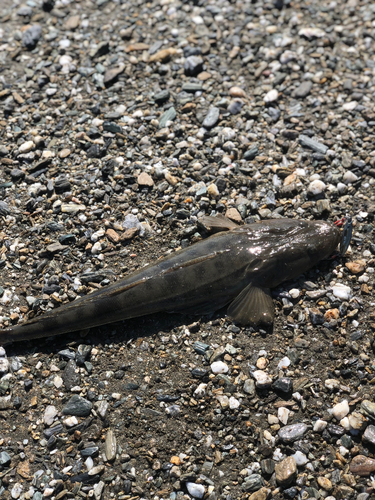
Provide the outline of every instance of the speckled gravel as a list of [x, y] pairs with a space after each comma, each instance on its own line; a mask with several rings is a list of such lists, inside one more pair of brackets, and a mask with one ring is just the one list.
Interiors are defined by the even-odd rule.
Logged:
[[325, 219], [334, 221], [350, 213], [354, 220], [353, 238], [345, 259], [336, 257], [273, 291], [276, 312], [273, 332], [238, 327], [225, 317], [225, 311], [203, 318], [160, 314], [65, 336], [0, 347], [0, 499], [66, 499], [244, 499], [371, 499], [375, 494], [375, 406], [374, 313], [375, 123], [375, 7], [365, 0], [294, 2], [289, 0], [249, 1], [209, 0], [116, 1], [110, 0], [1, 0], [0, 23], [0, 330], [105, 286], [152, 261], [206, 237], [196, 222], [201, 215], [221, 213], [238, 223], [274, 218]]

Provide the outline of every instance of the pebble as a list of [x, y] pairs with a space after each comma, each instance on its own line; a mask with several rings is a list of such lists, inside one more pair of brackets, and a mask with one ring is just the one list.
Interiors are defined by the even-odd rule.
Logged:
[[105, 443], [105, 453], [107, 460], [107, 461], [111, 462], [116, 458], [117, 444], [116, 438], [113, 431], [109, 429], [106, 434]]
[[350, 411], [348, 402], [347, 400], [343, 400], [343, 401], [337, 404], [333, 407], [332, 412], [333, 416], [338, 420], [340, 420], [346, 416], [349, 412]]
[[356, 455], [352, 460], [350, 464], [350, 472], [357, 475], [362, 476], [368, 476], [375, 471], [375, 460], [371, 458], [361, 455]]
[[58, 411], [56, 407], [52, 405], [50, 405], [46, 407], [46, 408], [43, 419], [45, 425], [50, 426], [51, 426], [54, 420], [58, 413]]
[[202, 484], [198, 484], [193, 482], [187, 482], [186, 485], [188, 492], [192, 497], [197, 498], [202, 498], [205, 494], [205, 488]]
[[203, 119], [202, 125], [204, 128], [209, 129], [213, 128], [218, 122], [220, 117], [220, 109], [216, 107], [211, 107], [208, 111], [204, 120]]
[[275, 468], [276, 480], [279, 485], [284, 488], [290, 485], [295, 479], [297, 475], [297, 465], [294, 457], [290, 456], [281, 461], [280, 463], [276, 464]]
[[265, 372], [261, 370], [255, 370], [252, 374], [256, 382], [256, 387], [260, 389], [264, 389], [270, 387], [272, 383], [272, 378]]
[[77, 395], [73, 395], [68, 402], [63, 408], [62, 412], [64, 415], [68, 415], [79, 416], [84, 417], [89, 415], [91, 411], [92, 407], [92, 403], [86, 399], [82, 397]]
[[300, 144], [304, 147], [306, 147], [314, 151], [315, 152], [325, 155], [328, 149], [328, 147], [321, 143], [303, 134], [300, 134], [299, 139]]
[[303, 82], [299, 85], [294, 92], [294, 96], [298, 98], [302, 98], [307, 97], [310, 93], [313, 86], [313, 83], [310, 81], [307, 81]]
[[332, 292], [335, 297], [341, 300], [349, 300], [352, 296], [352, 292], [350, 287], [346, 285], [338, 283], [332, 287]]
[[308, 187], [308, 192], [313, 195], [318, 195], [325, 191], [326, 187], [326, 184], [322, 181], [317, 179], [311, 182]]
[[229, 369], [228, 365], [225, 363], [221, 361], [215, 361], [215, 362], [211, 364], [211, 369], [212, 373], [216, 374], [227, 373]]
[[267, 93], [264, 97], [264, 101], [267, 103], [269, 103], [277, 101], [279, 95], [277, 90], [275, 89], [273, 89], [268, 92]]
[[308, 425], [301, 423], [294, 424], [288, 425], [279, 430], [278, 435], [281, 441], [287, 443], [292, 443], [296, 441], [304, 436], [308, 429]]
[[25, 141], [24, 143], [20, 145], [19, 149], [19, 153], [27, 153], [33, 149], [35, 145], [33, 141]]

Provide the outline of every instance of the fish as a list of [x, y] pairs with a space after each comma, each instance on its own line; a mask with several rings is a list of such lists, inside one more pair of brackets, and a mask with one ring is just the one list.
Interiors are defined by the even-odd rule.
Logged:
[[337, 225], [324, 221], [309, 221], [290, 219], [272, 219], [240, 226], [223, 216], [204, 216], [200, 221], [201, 225], [215, 234], [142, 268], [109, 286], [89, 294], [18, 325], [0, 331], [0, 344], [27, 340], [69, 333], [160, 312], [206, 315], [228, 306], [227, 313], [232, 320], [243, 325], [272, 325], [274, 318], [274, 305], [270, 291], [285, 281], [296, 278], [332, 254], [339, 245], [346, 250], [352, 233], [347, 229], [342, 233]]

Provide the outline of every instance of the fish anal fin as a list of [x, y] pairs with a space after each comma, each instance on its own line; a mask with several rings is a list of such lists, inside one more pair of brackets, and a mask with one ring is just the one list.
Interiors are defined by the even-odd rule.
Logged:
[[274, 306], [270, 291], [269, 289], [248, 284], [232, 302], [229, 306], [227, 312], [230, 317], [237, 322], [244, 325], [272, 325], [274, 318]]
[[220, 214], [214, 216], [204, 216], [198, 219], [198, 225], [202, 227], [206, 230], [210, 232], [218, 232], [231, 230], [239, 227], [238, 225], [228, 218]]

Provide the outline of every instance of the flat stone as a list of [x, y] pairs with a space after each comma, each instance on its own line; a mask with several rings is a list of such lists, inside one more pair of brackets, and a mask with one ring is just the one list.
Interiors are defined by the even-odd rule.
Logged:
[[125, 64], [122, 63], [117, 66], [107, 69], [104, 75], [104, 83], [107, 87], [114, 83], [117, 78], [125, 69]]
[[137, 182], [140, 186], [151, 187], [154, 185], [154, 182], [152, 178], [149, 174], [145, 172], [141, 172], [141, 173], [138, 177]]
[[74, 15], [70, 17], [69, 17], [64, 24], [65, 29], [70, 30], [74, 30], [79, 26], [80, 22], [80, 16], [78, 15]]
[[295, 459], [291, 455], [283, 460], [275, 466], [276, 481], [280, 486], [285, 487], [289, 486], [295, 479], [297, 475], [297, 467]]
[[174, 107], [173, 106], [163, 113], [159, 120], [159, 129], [163, 128], [166, 126], [167, 122], [175, 120], [176, 116], [177, 118], [177, 113]]
[[294, 96], [298, 98], [303, 98], [307, 96], [310, 92], [313, 86], [313, 83], [310, 81], [305, 81], [300, 84], [300, 85], [294, 92]]
[[363, 455], [356, 455], [352, 460], [350, 464], [350, 472], [362, 476], [368, 476], [375, 471], [375, 460], [371, 458], [367, 457]]
[[292, 443], [297, 440], [303, 437], [307, 431], [309, 427], [305, 424], [301, 423], [296, 424], [292, 424], [285, 427], [279, 430], [278, 434], [281, 441], [285, 443]]
[[77, 395], [73, 395], [63, 408], [62, 413], [65, 415], [83, 416], [82, 417], [88, 416], [91, 412], [92, 407], [92, 403], [84, 398]]
[[314, 151], [325, 155], [327, 151], [329, 148], [323, 144], [303, 134], [300, 134], [299, 138], [299, 142], [301, 146], [306, 147], [313, 150]]
[[375, 426], [373, 425], [369, 425], [366, 429], [363, 435], [363, 441], [370, 443], [373, 445], [375, 445]]
[[52, 405], [48, 405], [45, 410], [43, 418], [44, 424], [48, 426], [52, 425], [53, 422], [58, 413], [58, 411], [56, 407]]
[[109, 462], [113, 461], [116, 457], [117, 447], [116, 438], [114, 434], [113, 430], [109, 429], [107, 432], [105, 440], [105, 453], [106, 457]]
[[11, 462], [11, 458], [9, 454], [7, 452], [3, 451], [4, 452], [0, 452], [0, 466], [5, 466], [5, 467], [9, 466]]
[[242, 490], [246, 492], [252, 492], [257, 491], [264, 486], [264, 481], [261, 475], [257, 474], [252, 474], [244, 478], [244, 481], [241, 486]]
[[211, 107], [208, 111], [206, 116], [202, 124], [203, 127], [208, 129], [212, 128], [218, 123], [220, 116], [220, 109], [216, 107]]

